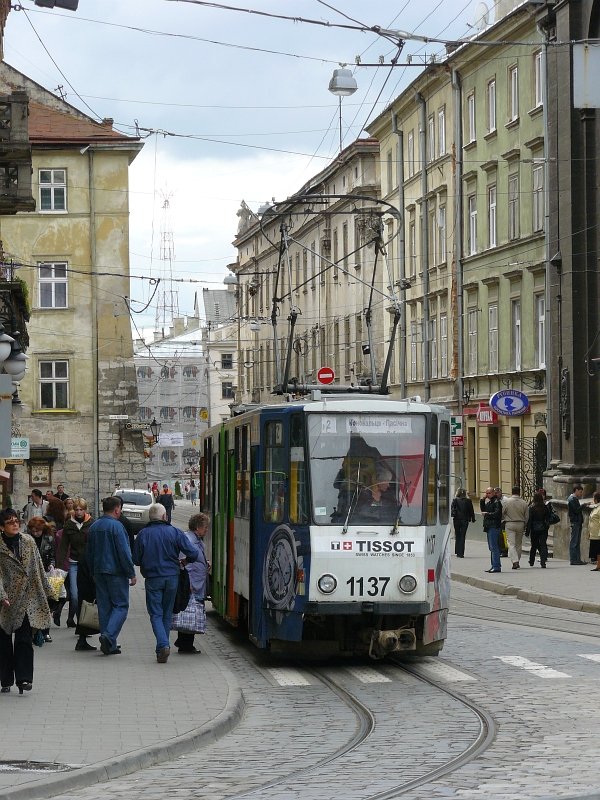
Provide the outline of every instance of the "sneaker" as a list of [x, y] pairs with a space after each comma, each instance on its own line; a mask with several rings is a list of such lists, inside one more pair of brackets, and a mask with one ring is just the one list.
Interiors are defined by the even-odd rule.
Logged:
[[169, 657], [170, 653], [170, 647], [163, 647], [157, 652], [156, 657], [158, 663], [166, 663]]
[[99, 638], [101, 652], [105, 655], [110, 655], [112, 651], [111, 643], [107, 637], [101, 635]]

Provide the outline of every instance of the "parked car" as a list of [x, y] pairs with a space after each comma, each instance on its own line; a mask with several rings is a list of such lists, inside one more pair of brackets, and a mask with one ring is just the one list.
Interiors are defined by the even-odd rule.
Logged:
[[122, 498], [123, 504], [123, 514], [130, 522], [133, 528], [136, 533], [149, 523], [149, 509], [153, 502], [153, 496], [151, 492], [146, 490], [130, 488], [118, 488], [113, 494]]

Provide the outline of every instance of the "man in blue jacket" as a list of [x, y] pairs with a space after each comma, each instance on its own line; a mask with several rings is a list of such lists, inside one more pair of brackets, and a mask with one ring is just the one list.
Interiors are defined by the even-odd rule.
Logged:
[[127, 617], [129, 606], [129, 587], [136, 584], [135, 570], [127, 535], [124, 526], [119, 520], [121, 509], [120, 499], [112, 495], [102, 501], [104, 515], [90, 526], [86, 552], [86, 558], [95, 581], [98, 612], [101, 632], [100, 639], [100, 647], [104, 655], [120, 654], [120, 648], [117, 643], [118, 636]]
[[180, 567], [180, 551], [184, 554], [183, 564], [197, 561], [200, 555], [199, 548], [188, 539], [182, 531], [167, 522], [167, 511], [163, 505], [156, 503], [149, 508], [149, 524], [138, 533], [134, 546], [133, 558], [135, 563], [140, 566], [141, 572], [145, 579], [146, 605], [156, 640], [156, 656], [158, 663], [166, 663], [170, 654], [169, 635], [174, 603], [177, 590]]

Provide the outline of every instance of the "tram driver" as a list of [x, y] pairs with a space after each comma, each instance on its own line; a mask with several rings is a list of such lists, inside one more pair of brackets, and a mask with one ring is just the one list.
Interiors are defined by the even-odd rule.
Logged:
[[375, 482], [361, 491], [356, 502], [356, 507], [351, 516], [351, 522], [366, 522], [379, 523], [392, 521], [399, 510], [395, 492], [392, 487], [393, 473], [385, 462], [378, 462], [375, 469]]

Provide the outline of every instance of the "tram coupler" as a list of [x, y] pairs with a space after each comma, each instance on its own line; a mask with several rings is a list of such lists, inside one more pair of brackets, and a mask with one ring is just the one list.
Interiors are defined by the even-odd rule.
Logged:
[[414, 651], [416, 648], [416, 635], [414, 629], [410, 628], [401, 628], [390, 630], [373, 630], [371, 637], [369, 649], [369, 656], [374, 659], [382, 658], [391, 653], [402, 651]]

